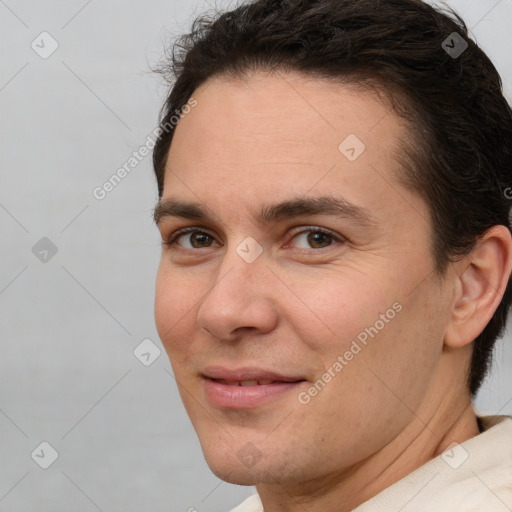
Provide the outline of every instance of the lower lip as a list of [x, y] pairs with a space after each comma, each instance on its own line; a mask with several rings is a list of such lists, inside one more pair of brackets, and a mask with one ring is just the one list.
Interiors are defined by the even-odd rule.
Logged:
[[210, 403], [218, 407], [233, 409], [248, 409], [256, 407], [286, 393], [296, 389], [305, 381], [297, 382], [277, 382], [269, 384], [245, 386], [233, 385], [227, 385], [205, 377], [205, 388], [207, 397]]

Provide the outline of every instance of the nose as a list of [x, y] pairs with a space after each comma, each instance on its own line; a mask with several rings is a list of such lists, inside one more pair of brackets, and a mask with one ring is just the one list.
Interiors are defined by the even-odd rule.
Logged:
[[268, 268], [263, 255], [259, 256], [255, 261], [248, 263], [233, 249], [226, 254], [221, 264], [217, 267], [218, 271], [212, 274], [211, 288], [201, 302], [197, 312], [197, 323], [199, 327], [204, 329], [219, 340], [233, 341], [243, 333], [249, 331], [268, 333], [276, 327], [278, 320], [278, 312], [274, 291], [278, 292], [276, 278]]

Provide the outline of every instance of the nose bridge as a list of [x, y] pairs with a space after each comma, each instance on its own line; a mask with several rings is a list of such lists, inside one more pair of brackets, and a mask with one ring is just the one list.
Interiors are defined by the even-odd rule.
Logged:
[[263, 248], [254, 238], [249, 236], [244, 238], [229, 245], [225, 255], [218, 269], [216, 283], [212, 291], [216, 288], [220, 291], [225, 287], [232, 287], [236, 291], [243, 291], [244, 286], [252, 293], [256, 293], [257, 286], [261, 281], [264, 275], [269, 272], [267, 268]]
[[206, 298], [217, 296], [225, 301], [237, 298], [237, 302], [241, 307], [245, 304], [246, 300], [250, 300], [258, 295], [258, 283], [262, 282], [264, 274], [268, 272], [261, 249], [258, 254], [254, 242], [245, 240], [229, 248], [221, 263], [218, 268], [215, 283], [212, 283], [212, 289]]
[[273, 325], [275, 314], [267, 281], [269, 271], [266, 266], [263, 249], [255, 240], [248, 237], [232, 247], [227, 251], [215, 274], [215, 282], [212, 282], [210, 290], [203, 299], [199, 307], [197, 319], [198, 324], [217, 337], [222, 338], [228, 338], [234, 330], [240, 327], [255, 327], [260, 329], [267, 330]]

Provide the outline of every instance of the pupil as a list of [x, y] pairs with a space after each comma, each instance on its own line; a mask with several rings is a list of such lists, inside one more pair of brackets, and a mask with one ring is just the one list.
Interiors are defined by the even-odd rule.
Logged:
[[328, 241], [329, 237], [326, 233], [317, 232], [310, 234], [308, 237], [308, 241], [311, 245], [315, 247], [319, 245], [321, 245], [326, 246], [322, 242]]
[[196, 242], [200, 245], [204, 244], [207, 240], [208, 237], [209, 239], [209, 235], [205, 233], [201, 233], [203, 234], [197, 234], [193, 236], [193, 240], [192, 245], [195, 247], [197, 247]]

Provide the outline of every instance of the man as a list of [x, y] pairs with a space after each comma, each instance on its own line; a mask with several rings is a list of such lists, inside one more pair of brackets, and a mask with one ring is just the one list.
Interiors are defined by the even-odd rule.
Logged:
[[512, 419], [505, 416], [477, 418], [471, 402], [485, 375], [493, 345], [503, 330], [511, 297], [512, 242], [507, 192], [512, 180], [512, 112], [502, 94], [499, 75], [487, 57], [468, 36], [464, 22], [417, 0], [263, 0], [245, 4], [214, 19], [201, 18], [176, 48], [170, 68], [176, 79], [163, 110], [154, 160], [160, 199], [154, 214], [164, 242], [156, 289], [155, 316], [159, 334], [169, 356], [184, 405], [198, 435], [208, 465], [218, 477], [232, 483], [256, 486], [257, 493], [236, 508], [236, 512], [319, 511], [480, 511], [493, 512], [512, 510]]

